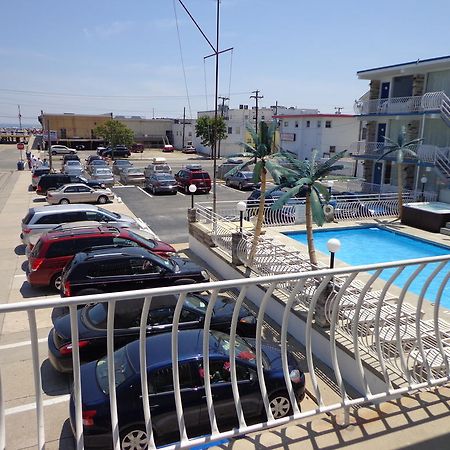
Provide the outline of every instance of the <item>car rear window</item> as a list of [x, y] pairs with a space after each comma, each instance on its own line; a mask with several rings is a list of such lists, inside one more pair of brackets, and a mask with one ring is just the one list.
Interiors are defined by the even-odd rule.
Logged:
[[27, 215], [23, 218], [22, 223], [25, 224], [29, 224], [34, 215], [34, 213], [33, 211], [29, 211]]
[[50, 170], [50, 168], [45, 168], [47, 169], [35, 169], [33, 173], [33, 174], [37, 176], [41, 176], [44, 175], [49, 174]]
[[210, 178], [208, 173], [202, 172], [193, 172], [192, 175], [192, 179], [208, 179]]
[[72, 256], [74, 253], [74, 242], [70, 240], [64, 240], [62, 241], [56, 241], [51, 243], [47, 251], [46, 258], [55, 258], [59, 257]]
[[[134, 375], [134, 372], [129, 361], [127, 356], [126, 347], [124, 347], [114, 352], [114, 361], [115, 383], [116, 387]], [[100, 387], [105, 394], [109, 394], [108, 369], [108, 360], [106, 356], [97, 362], [96, 369], [96, 377]]]
[[37, 257], [40, 253], [41, 249], [43, 245], [43, 241], [41, 240], [39, 240], [35, 246], [33, 248], [30, 254], [31, 257]]

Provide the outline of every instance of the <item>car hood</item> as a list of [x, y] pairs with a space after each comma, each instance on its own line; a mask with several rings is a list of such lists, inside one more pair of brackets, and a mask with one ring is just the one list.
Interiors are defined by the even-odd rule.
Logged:
[[[236, 302], [235, 300], [229, 297], [223, 296], [218, 296], [214, 308], [214, 315], [212, 321], [231, 321], [231, 320]], [[241, 306], [239, 313], [239, 319], [253, 315], [245, 306]]]
[[177, 273], [188, 274], [197, 274], [203, 270], [202, 268], [193, 262], [187, 259], [178, 257], [173, 257], [171, 261], [175, 262], [178, 268], [176, 271]]

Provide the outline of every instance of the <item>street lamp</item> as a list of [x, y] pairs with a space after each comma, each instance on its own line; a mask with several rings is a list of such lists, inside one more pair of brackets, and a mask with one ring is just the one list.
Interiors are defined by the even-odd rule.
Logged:
[[237, 203], [236, 207], [240, 214], [240, 232], [242, 235], [243, 229], [243, 215], [247, 207], [247, 205], [245, 201], [241, 201]]
[[190, 184], [188, 189], [191, 194], [191, 209], [194, 209], [194, 195], [197, 190], [197, 186], [194, 184]]
[[332, 238], [327, 241], [327, 249], [329, 250], [330, 254], [330, 268], [331, 270], [334, 266], [334, 261], [335, 253], [339, 251], [341, 246], [341, 242], [337, 239], [336, 238]]
[[425, 200], [424, 196], [424, 192], [425, 184], [426, 184], [428, 180], [426, 176], [423, 176], [421, 179], [422, 186], [421, 193], [421, 198], [423, 203]]
[[333, 180], [329, 180], [327, 183], [328, 191], [331, 197], [332, 191], [332, 189], [334, 185], [334, 181]]

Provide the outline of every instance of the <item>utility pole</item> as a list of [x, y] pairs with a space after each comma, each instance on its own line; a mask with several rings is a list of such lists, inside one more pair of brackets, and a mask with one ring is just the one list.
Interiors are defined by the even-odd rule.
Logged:
[[335, 113], [336, 115], [340, 115], [343, 108], [344, 107], [334, 107], [335, 111]]
[[18, 105], [18, 113], [19, 125], [19, 129], [22, 130], [22, 122], [21, 118], [22, 118], [21, 114], [20, 105]]
[[[224, 105], [225, 101], [227, 101], [230, 99], [227, 97], [219, 96], [218, 98], [222, 100], [221, 115], [222, 118], [224, 115]], [[218, 158], [222, 157], [221, 156], [221, 140], [219, 137], [218, 144]]]
[[182, 137], [182, 150], [184, 149], [185, 145], [185, 106], [183, 109], [183, 120]]
[[263, 96], [259, 96], [259, 90], [251, 91], [256, 95], [250, 96], [250, 98], [254, 98], [256, 103], [256, 108], [255, 125], [255, 129], [256, 135], [258, 132], [258, 100], [264, 98]]

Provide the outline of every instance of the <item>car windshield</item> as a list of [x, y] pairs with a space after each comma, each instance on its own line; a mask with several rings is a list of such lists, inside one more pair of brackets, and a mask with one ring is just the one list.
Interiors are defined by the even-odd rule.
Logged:
[[[129, 361], [127, 356], [126, 347], [123, 347], [114, 353], [115, 386], [117, 387], [135, 374]], [[108, 358], [104, 357], [97, 362], [96, 369], [96, 376], [99, 386], [103, 392], [107, 395], [109, 394], [108, 371]]]
[[245, 171], [240, 173], [243, 175], [244, 178], [250, 179], [253, 178], [253, 172], [249, 171]]
[[172, 176], [163, 174], [159, 175], [157, 175], [156, 178], [159, 181], [175, 181], [175, 180]]
[[132, 175], [141, 175], [143, 173], [141, 169], [135, 168], [129, 168], [126, 173]]
[[137, 241], [139, 243], [148, 248], [155, 248], [157, 244], [156, 243], [156, 242], [150, 239], [147, 239], [134, 232], [130, 230], [127, 230], [128, 233], [130, 237]]
[[104, 161], [100, 159], [98, 160], [92, 160], [91, 163], [93, 165], [106, 165], [108, 164]]
[[111, 175], [111, 173], [109, 169], [107, 168], [100, 168], [102, 169], [98, 169], [94, 172], [97, 174], [104, 175]]
[[[247, 341], [240, 337], [236, 335], [235, 344], [235, 355], [236, 359], [245, 361], [250, 362], [256, 364], [256, 354], [255, 349], [248, 344]], [[217, 331], [210, 331], [210, 345], [216, 351], [225, 354], [223, 355], [229, 356], [230, 352], [230, 335]], [[262, 353], [263, 367], [268, 369], [269, 364], [266, 356]]]
[[69, 166], [79, 166], [81, 165], [79, 161], [75, 160], [70, 160], [65, 163]]
[[116, 160], [114, 164], [117, 165], [133, 165], [127, 160]]
[[204, 314], [206, 314], [206, 312], [208, 304], [203, 298], [193, 295], [192, 295], [187, 294], [185, 301], [185, 305], [203, 313]]
[[103, 213], [109, 216], [111, 216], [111, 215], [116, 218], [119, 219], [121, 218], [121, 215], [112, 211], [109, 211], [103, 208], [99, 207], [98, 206], [98, 210]]

